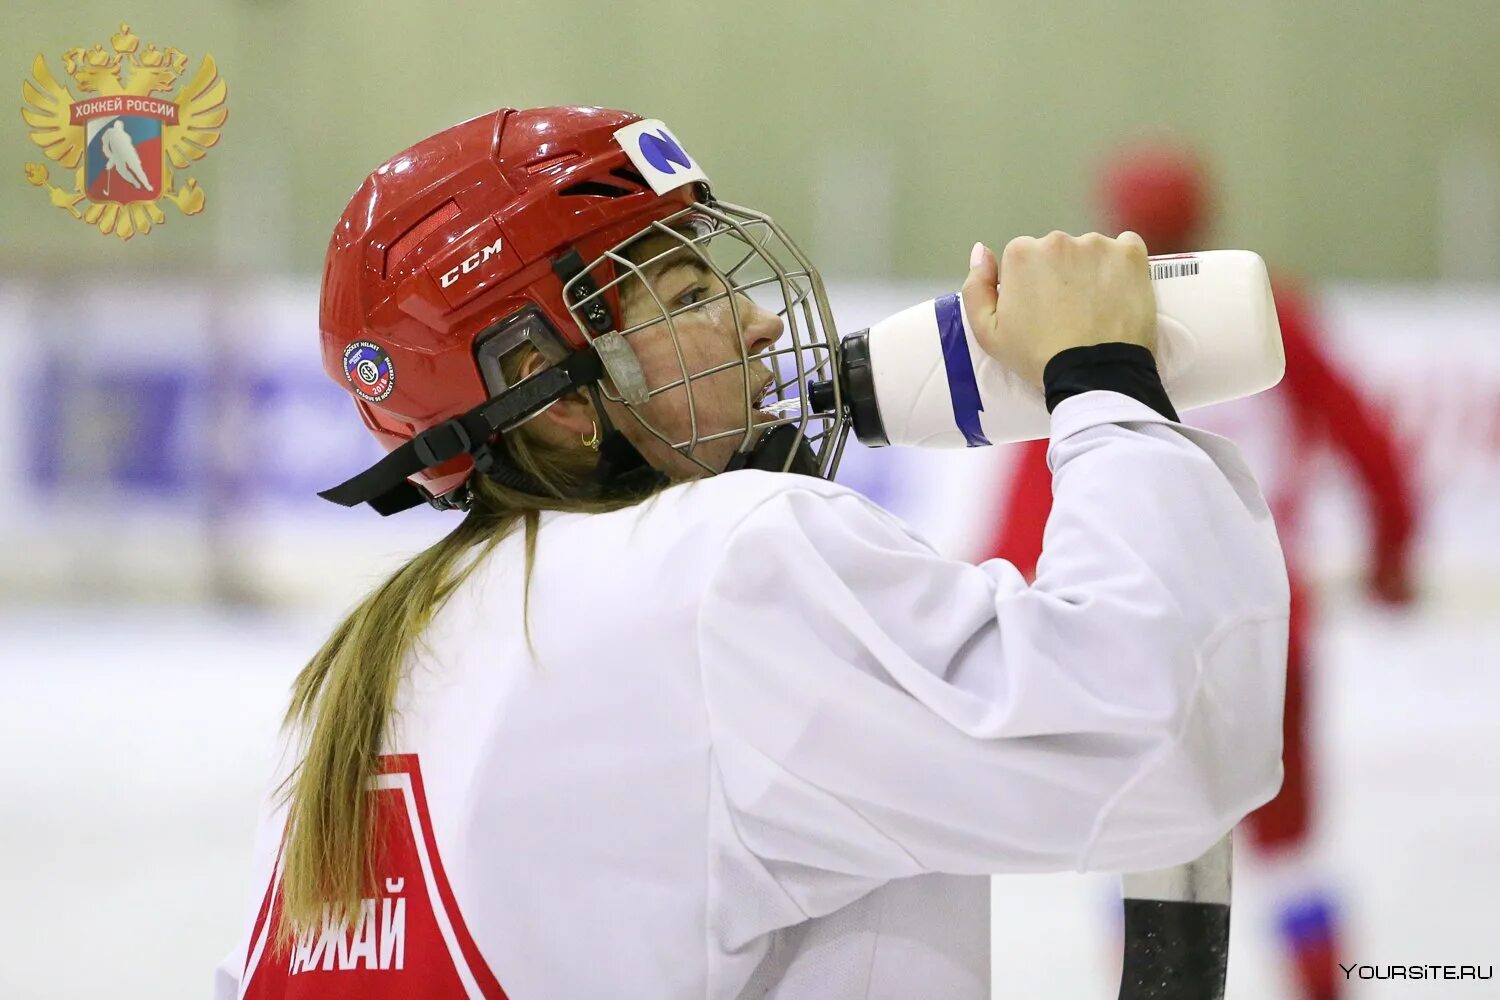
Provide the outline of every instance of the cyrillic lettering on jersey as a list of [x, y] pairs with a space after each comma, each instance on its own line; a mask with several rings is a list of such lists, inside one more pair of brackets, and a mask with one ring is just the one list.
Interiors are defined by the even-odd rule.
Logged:
[[485, 963], [465, 925], [444, 872], [433, 832], [416, 755], [391, 755], [380, 759], [380, 770], [370, 789], [376, 833], [377, 890], [348, 919], [326, 907], [320, 926], [305, 930], [288, 950], [273, 954], [281, 921], [280, 868], [279, 860], [254, 930], [243, 981], [245, 1000], [506, 1000], [505, 993]]

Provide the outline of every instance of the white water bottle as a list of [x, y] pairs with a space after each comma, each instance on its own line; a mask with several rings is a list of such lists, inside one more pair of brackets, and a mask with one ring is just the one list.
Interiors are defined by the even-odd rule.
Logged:
[[[1049, 434], [1050, 419], [1041, 390], [1006, 369], [977, 345], [957, 294], [923, 302], [842, 339], [840, 385], [856, 435], [868, 446], [970, 447], [1044, 438]], [[1265, 264], [1258, 254], [1237, 249], [1152, 257], [1150, 263], [1158, 310], [1156, 363], [1168, 396], [1179, 412], [1258, 393], [1280, 382], [1285, 366], [1281, 336]]]

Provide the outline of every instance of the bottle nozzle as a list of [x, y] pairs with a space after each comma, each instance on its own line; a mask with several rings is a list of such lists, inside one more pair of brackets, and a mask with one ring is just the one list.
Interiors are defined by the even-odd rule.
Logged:
[[820, 414], [833, 412], [836, 398], [835, 387], [833, 380], [811, 381], [808, 386], [808, 399], [811, 405], [812, 412]]

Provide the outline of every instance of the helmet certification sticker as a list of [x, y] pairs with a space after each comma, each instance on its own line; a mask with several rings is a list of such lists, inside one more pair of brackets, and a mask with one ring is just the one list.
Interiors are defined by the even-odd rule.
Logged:
[[646, 119], [617, 130], [613, 136], [657, 195], [661, 195], [694, 182], [708, 183], [707, 175], [662, 121], [653, 119]]
[[373, 342], [363, 340], [350, 343], [343, 352], [343, 368], [347, 379], [357, 395], [367, 403], [380, 403], [390, 396], [395, 384], [395, 373], [393, 363], [385, 350]]

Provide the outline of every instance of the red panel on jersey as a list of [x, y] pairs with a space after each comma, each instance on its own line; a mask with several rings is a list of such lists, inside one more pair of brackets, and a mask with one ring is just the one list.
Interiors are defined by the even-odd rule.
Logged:
[[289, 951], [274, 951], [281, 920], [280, 858], [251, 938], [242, 995], [249, 1000], [506, 1000], [505, 993], [487, 967], [463, 921], [440, 860], [416, 755], [382, 756], [379, 773], [370, 790], [376, 828], [376, 895], [362, 901], [361, 910], [347, 926], [335, 926], [331, 920], [299, 938]]

